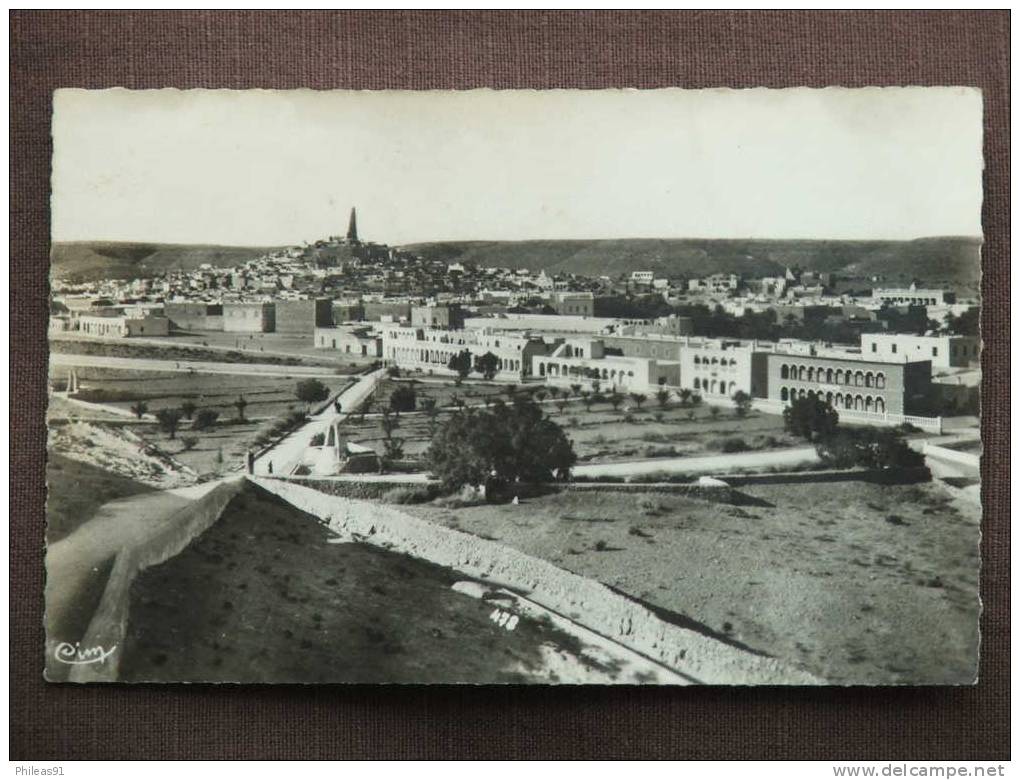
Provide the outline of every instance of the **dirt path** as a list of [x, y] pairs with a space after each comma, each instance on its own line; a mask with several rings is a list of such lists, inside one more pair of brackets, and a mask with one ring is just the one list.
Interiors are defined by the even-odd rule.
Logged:
[[52, 352], [50, 356], [50, 367], [93, 367], [148, 371], [213, 374], [270, 376], [290, 378], [297, 377], [337, 377], [336, 369], [328, 366], [283, 366], [276, 364], [244, 363], [233, 363], [184, 360], [180, 361], [139, 358], [129, 358]]
[[714, 455], [694, 457], [664, 458], [608, 463], [577, 465], [571, 472], [576, 476], [594, 477], [611, 476], [625, 476], [664, 472], [675, 474], [692, 473], [728, 473], [742, 469], [757, 469], [774, 466], [787, 467], [820, 462], [814, 447], [799, 447], [758, 452]]
[[[349, 412], [336, 413], [331, 405], [327, 405], [320, 413], [311, 416], [306, 424], [289, 435], [258, 458], [255, 463], [254, 473], [261, 476], [276, 475], [289, 475], [301, 463], [310, 439], [317, 434], [325, 432], [333, 422], [347, 419]], [[344, 410], [354, 410], [373, 393], [377, 383], [385, 374], [382, 368], [362, 376], [356, 383], [342, 392], [336, 399]]]

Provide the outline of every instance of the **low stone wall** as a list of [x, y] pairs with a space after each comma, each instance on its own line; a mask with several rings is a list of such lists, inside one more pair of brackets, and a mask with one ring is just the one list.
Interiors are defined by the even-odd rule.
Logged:
[[[439, 492], [437, 487], [428, 483], [411, 483], [404, 481], [390, 481], [378, 480], [370, 481], [288, 476], [286, 480], [332, 496], [365, 500], [380, 499], [388, 492], [395, 489], [421, 490], [430, 489], [438, 496]], [[273, 478], [262, 478], [269, 480]]]
[[327, 495], [312, 488], [289, 481], [254, 478], [255, 483], [304, 512], [320, 517], [334, 532], [390, 548], [461, 572], [469, 577], [506, 587], [524, 594], [537, 603], [662, 664], [693, 681], [706, 684], [824, 684], [821, 679], [777, 659], [761, 656], [689, 629], [666, 622], [641, 605], [595, 581], [580, 576], [506, 546], [416, 518], [390, 506]]
[[117, 680], [129, 615], [131, 586], [140, 571], [166, 561], [176, 555], [217, 520], [230, 500], [236, 495], [244, 484], [243, 479], [235, 479], [218, 485], [169, 517], [164, 525], [138, 545], [120, 550], [116, 557], [99, 605], [80, 644], [84, 648], [116, 648], [105, 663], [75, 666], [68, 678], [73, 682], [113, 682]]

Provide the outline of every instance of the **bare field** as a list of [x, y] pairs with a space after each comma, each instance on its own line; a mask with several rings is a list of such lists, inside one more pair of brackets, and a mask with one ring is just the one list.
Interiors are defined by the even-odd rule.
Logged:
[[834, 683], [882, 684], [971, 683], [977, 663], [979, 517], [947, 498], [936, 485], [888, 486], [853, 482], [742, 487], [748, 503], [734, 506], [657, 493], [566, 492], [504, 505], [487, 505], [451, 510], [425, 504], [401, 508], [417, 516], [500, 542], [602, 582], [679, 618], [690, 620], [762, 652], [799, 663]]

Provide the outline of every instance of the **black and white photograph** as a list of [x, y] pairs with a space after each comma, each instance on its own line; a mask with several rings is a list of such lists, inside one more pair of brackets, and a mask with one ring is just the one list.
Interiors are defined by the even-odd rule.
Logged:
[[345, 91], [57, 89], [53, 98], [46, 507], [45, 680], [57, 683], [286, 683], [820, 686], [969, 686], [979, 680], [982, 91], [965, 86], [885, 88]]

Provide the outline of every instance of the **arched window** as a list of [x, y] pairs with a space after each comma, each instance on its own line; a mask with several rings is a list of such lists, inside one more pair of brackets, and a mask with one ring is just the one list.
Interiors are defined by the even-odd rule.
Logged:
[[812, 382], [815, 380], [815, 371], [813, 367], [809, 367], [807, 374], [807, 381]]
[[872, 412], [874, 408], [874, 404], [872, 396], [869, 395], [865, 400], [865, 411]]
[[700, 356], [695, 355], [693, 361], [695, 365], [699, 365], [701, 364], [701, 360]]
[[876, 374], [876, 381], [875, 386], [880, 389], [885, 388], [886, 382], [884, 373], [880, 372]]
[[833, 393], [829, 391], [826, 395], [825, 400], [827, 404], [831, 406], [833, 403]]
[[731, 381], [729, 384], [728, 394], [732, 396], [736, 391], [736, 383]]
[[885, 413], [886, 409], [884, 399], [878, 396], [875, 401], [875, 411], [878, 413]]
[[843, 397], [842, 393], [837, 393], [835, 397], [835, 405], [834, 403], [835, 408], [841, 408], [843, 405]]
[[869, 388], [873, 386], [874, 382], [874, 376], [872, 372], [868, 372], [865, 376], [865, 386]]
[[835, 373], [835, 383], [838, 385], [842, 385], [844, 382], [844, 374], [841, 369], [837, 369]]
[[789, 379], [789, 366], [786, 364], [782, 364], [780, 372], [781, 379]]
[[700, 379], [696, 377], [693, 384], [695, 390], [697, 390], [701, 389], [701, 383]]
[[864, 411], [864, 401], [863, 396], [857, 395], [854, 399], [854, 409], [857, 411]]
[[826, 383], [832, 384], [833, 380], [833, 372], [832, 368], [828, 368], [826, 372]]
[[781, 389], [780, 397], [781, 395], [781, 401], [786, 402], [789, 400], [789, 393], [788, 388], [784, 386]]
[[798, 379], [801, 381], [805, 381], [807, 376], [807, 371], [804, 366], [800, 366], [798, 373]]

